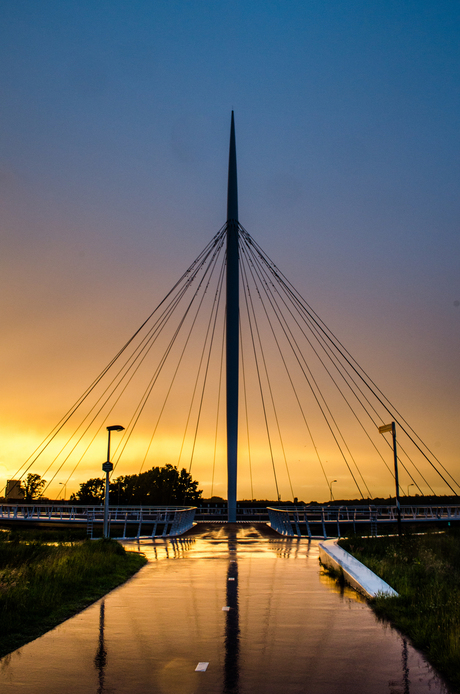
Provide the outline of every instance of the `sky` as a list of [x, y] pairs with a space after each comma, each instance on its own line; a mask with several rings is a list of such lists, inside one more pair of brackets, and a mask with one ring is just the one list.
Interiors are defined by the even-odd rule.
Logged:
[[[0, 189], [1, 202], [0, 309], [1, 313], [0, 484], [8, 480], [166, 293], [224, 223], [230, 114], [235, 111], [240, 221], [401, 412], [454, 477], [460, 478], [459, 442], [460, 338], [460, 155], [460, 6], [455, 1], [254, 1], [215, 2], [200, 0], [66, 1], [3, 0], [0, 27]], [[326, 482], [293, 462], [294, 492], [305, 500], [329, 498]], [[97, 441], [92, 461], [66, 482], [67, 497], [86, 478], [100, 476], [105, 444], [104, 430]], [[333, 492], [342, 498], [356, 493], [345, 474], [330, 461], [329, 480], [337, 479]], [[255, 472], [254, 496], [274, 498], [273, 483], [262, 469]], [[393, 493], [387, 471], [371, 468], [374, 495]], [[209, 468], [192, 468], [206, 496], [211, 492]], [[61, 495], [66, 477], [55, 477], [49, 496]], [[241, 476], [239, 498], [251, 497], [246, 476]], [[133, 457], [119, 473], [137, 472], [138, 463]], [[212, 492], [226, 496], [223, 472]]]

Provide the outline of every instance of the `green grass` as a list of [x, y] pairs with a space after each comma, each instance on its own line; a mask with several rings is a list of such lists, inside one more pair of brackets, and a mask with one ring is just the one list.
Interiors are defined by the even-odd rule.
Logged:
[[85, 540], [88, 537], [86, 529], [69, 527], [62, 528], [38, 527], [20, 528], [14, 527], [0, 527], [0, 541], [11, 541], [15, 542], [22, 541], [26, 542], [35, 541], [48, 543], [53, 542], [73, 542]]
[[63, 544], [50, 535], [46, 538], [51, 544], [31, 538], [27, 533], [4, 534], [0, 538], [0, 657], [12, 651], [39, 636], [101, 597], [135, 573], [146, 561], [144, 556], [135, 552], [128, 552], [118, 543], [112, 540], [84, 541]]
[[410, 637], [414, 645], [425, 653], [427, 658], [450, 683], [460, 690], [460, 533], [458, 529], [452, 529], [444, 533], [433, 533], [422, 535], [407, 535], [402, 537], [352, 538], [340, 541], [340, 545], [382, 578], [399, 593], [399, 597], [378, 597], [370, 603], [378, 616], [389, 621], [401, 631]]

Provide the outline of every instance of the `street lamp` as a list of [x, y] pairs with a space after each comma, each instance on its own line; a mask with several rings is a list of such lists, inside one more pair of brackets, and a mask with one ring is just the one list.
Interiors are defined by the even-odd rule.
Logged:
[[332, 487], [333, 483], [336, 483], [337, 481], [338, 480], [334, 480], [329, 484], [330, 492], [330, 499], [331, 503], [333, 500], [333, 496]]
[[396, 445], [396, 429], [395, 422], [393, 421], [389, 424], [378, 427], [379, 433], [382, 434], [389, 432], [393, 433], [392, 434], [393, 442], [394, 464], [395, 475], [396, 497], [396, 502], [398, 525], [398, 536], [402, 536], [401, 513], [399, 491], [398, 466], [397, 452]]
[[125, 429], [120, 425], [107, 426], [108, 438], [107, 461], [102, 466], [102, 470], [106, 473], [105, 486], [104, 513], [103, 535], [104, 539], [108, 537], [108, 524], [109, 502], [109, 474], [113, 469], [113, 465], [110, 461], [110, 452], [111, 432], [115, 431], [119, 432]]
[[407, 496], [409, 497], [410, 494], [409, 493], [410, 486], [415, 486], [415, 483], [410, 483], [408, 486], [408, 491]]
[[64, 486], [64, 495], [63, 499], [65, 502], [66, 492], [66, 484], [68, 483], [59, 483], [59, 484]]

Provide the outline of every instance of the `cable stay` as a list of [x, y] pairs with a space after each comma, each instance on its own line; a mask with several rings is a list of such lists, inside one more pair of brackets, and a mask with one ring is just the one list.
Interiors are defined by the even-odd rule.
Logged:
[[225, 272], [225, 265], [223, 262], [222, 266], [217, 289], [215, 293], [211, 316], [206, 333], [203, 348], [202, 356], [200, 361], [199, 372], [204, 358], [206, 344], [209, 340], [208, 354], [204, 373], [202, 389], [193, 442], [193, 444], [188, 471], [190, 473], [191, 471], [197, 439], [205, 392], [209, 370], [210, 362], [216, 329], [216, 325], [218, 316], [218, 307], [222, 294]]
[[240, 323], [240, 349], [241, 359], [242, 375], [243, 397], [246, 431], [248, 454], [248, 459], [251, 493], [251, 499], [255, 499], [254, 495], [252, 471], [251, 450], [250, 433], [248, 411], [248, 401], [246, 383], [245, 366], [244, 347], [242, 339], [241, 326], [241, 320]]
[[[209, 271], [209, 277], [207, 283], [204, 287], [203, 293], [200, 301], [197, 307], [183, 352], [188, 343], [188, 340], [196, 323], [197, 317], [201, 308], [214, 271], [218, 260], [218, 252], [213, 254], [211, 261], [192, 298], [188, 305], [185, 313], [182, 317], [170, 342], [166, 351], [163, 355], [159, 366], [148, 386], [141, 401], [138, 406], [134, 416], [130, 421], [126, 430], [127, 434], [120, 443], [123, 452], [129, 440], [151, 394], [160, 373], [165, 364], [175, 342], [193, 304], [197, 298], [199, 292]], [[114, 466], [114, 470], [122, 454], [117, 456], [118, 447], [115, 451], [114, 456], [117, 460]], [[224, 274], [221, 269], [221, 276]]]
[[[140, 343], [109, 384], [77, 428], [75, 434], [107, 393], [109, 394], [56, 472], [46, 486], [44, 492], [54, 480], [59, 471], [101, 413], [104, 408], [126, 378], [130, 374], [117, 398], [111, 406], [84, 452], [83, 457], [96, 437], [134, 377], [156, 341], [162, 329], [184, 295], [186, 289], [190, 287], [196, 278], [196, 269], [203, 267], [195, 261], [192, 265], [187, 277], [185, 289], [181, 288]], [[114, 455], [116, 456], [119, 446], [123, 445], [124, 450], [136, 423], [147, 401], [160, 372], [171, 350], [175, 340], [196, 298], [206, 277], [213, 267], [218, 257], [224, 238], [222, 233], [219, 238], [215, 238], [215, 242], [207, 247], [209, 252], [204, 255], [205, 260], [209, 258], [209, 254], [214, 251], [194, 294], [188, 305], [176, 331], [151, 380], [119, 444], [115, 450]], [[42, 476], [46, 475], [53, 464], [69, 443], [68, 441], [48, 466]]]
[[[182, 286], [188, 287], [205, 262], [211, 251], [218, 243], [222, 243], [225, 235], [225, 224], [184, 273], [164, 298], [102, 371], [49, 433], [20, 467], [15, 474], [15, 477], [22, 478], [57, 436], [72, 417], [87, 399], [104, 377], [139, 335], [144, 328], [172, 295], [173, 297], [169, 305], [169, 311], [179, 295], [180, 298]], [[143, 342], [148, 338], [148, 333], [137, 348], [141, 347]], [[19, 477], [21, 470], [27, 465], [25, 469]], [[164, 317], [166, 310], [165, 310], [160, 318]], [[173, 294], [177, 289], [179, 294]], [[156, 323], [151, 330], [155, 329]]]
[[[268, 424], [267, 411], [261, 378], [259, 363], [257, 356], [256, 342], [254, 336], [254, 330], [252, 322], [249, 319], [249, 326], [251, 341], [256, 368], [258, 386], [262, 405], [266, 432], [274, 478], [278, 502], [281, 499], [280, 494], [274, 458], [272, 442], [270, 432], [270, 428]], [[247, 315], [250, 316], [247, 288], [243, 284], [244, 290], [244, 296], [246, 307]]]
[[[388, 462], [390, 441], [378, 435], [378, 426], [393, 418], [401, 432], [397, 455], [404, 476], [419, 492], [435, 494], [434, 474], [454, 495], [459, 485], [401, 414], [252, 237], [234, 218], [231, 227], [238, 232], [241, 303], [239, 314], [240, 403], [242, 410], [239, 444], [241, 496], [267, 496], [257, 488], [267, 480], [269, 470], [276, 499], [303, 497], [310, 485], [332, 497], [331, 483], [337, 476], [349, 497], [356, 490], [362, 499], [370, 497], [381, 469], [386, 473], [389, 493], [394, 473]], [[100, 477], [101, 454], [95, 452], [101, 432], [112, 417], [128, 423], [113, 453], [114, 468], [140, 472], [148, 465], [178, 464], [206, 480], [205, 497], [225, 487], [224, 372], [226, 329], [225, 281], [227, 265], [227, 222], [214, 236], [153, 311], [77, 399], [16, 472], [15, 479], [22, 479], [32, 469], [48, 479], [45, 491], [52, 490], [60, 478], [66, 486], [77, 478]], [[241, 469], [243, 454], [248, 458], [247, 472]]]
[[[352, 406], [340, 387], [332, 375], [318, 352], [305, 332], [296, 319], [296, 321], [309, 345], [339, 392], [361, 428], [378, 455], [391, 474], [394, 474], [388, 465]], [[263, 269], [257, 264], [257, 260], [253, 263], [254, 258], [250, 257], [250, 264], [258, 275], [271, 306], [275, 312], [282, 329], [287, 333], [284, 327], [283, 314], [278, 304], [274, 295], [271, 291], [272, 284], [263, 273]], [[338, 372], [340, 376], [344, 379], [347, 386], [353, 391], [350, 384], [345, 378], [344, 371], [341, 371], [337, 365], [337, 355], [330, 350], [330, 346], [326, 343], [324, 346], [327, 355]], [[401, 460], [402, 466], [418, 489], [422, 493], [418, 484], [407, 469]], [[375, 427], [379, 426], [372, 417], [362, 402], [360, 402], [365, 412], [371, 419]], [[272, 326], [271, 326], [275, 340], [284, 364], [285, 364], [277, 339]], [[422, 475], [423, 480], [427, 485], [432, 493], [434, 492], [428, 482]], [[295, 319], [289, 307], [283, 302], [285, 307]], [[368, 398], [361, 391], [358, 386], [359, 391], [364, 397], [367, 402], [369, 402]], [[296, 341], [291, 332], [292, 340]], [[404, 452], [404, 448], [400, 449]], [[290, 326], [287, 326], [288, 331]]]
[[[251, 317], [255, 328], [255, 332], [257, 336], [257, 342], [260, 352], [266, 380], [270, 396], [271, 403], [276, 424], [280, 444], [288, 478], [292, 499], [294, 499], [294, 494], [291, 479], [281, 432], [275, 403], [266, 360], [257, 320], [257, 316], [255, 312], [252, 297], [247, 280], [245, 284], [247, 292], [246, 296], [250, 303], [246, 302], [247, 309], [250, 305], [251, 315], [252, 316], [248, 318], [251, 325]], [[242, 270], [243, 278], [246, 278], [245, 268], [243, 263]], [[270, 452], [271, 450], [271, 442], [270, 444]]]
[[[435, 458], [429, 449], [383, 393], [345, 348], [293, 286], [246, 231], [242, 227], [242, 236], [247, 244], [251, 247], [271, 277], [274, 284], [290, 298], [292, 303], [297, 309], [300, 315], [304, 316], [306, 323], [314, 326], [318, 333], [322, 335], [324, 340], [329, 342], [330, 350], [335, 352], [337, 358], [341, 357], [344, 361], [342, 369], [346, 363], [369, 390], [374, 398], [397, 423], [413, 444], [454, 494], [456, 493], [448, 481], [429, 458], [421, 446]], [[458, 483], [442, 464], [440, 466], [453, 483], [458, 486]], [[413, 433], [417, 441], [410, 435], [409, 430]]]
[[[321, 399], [348, 452], [359, 472], [359, 470], [351, 454], [348, 446], [330, 410], [318, 385], [295, 340], [291, 332], [290, 340], [285, 330], [284, 333], [288, 339], [288, 343], [293, 349], [294, 346], [298, 349], [297, 353], [294, 349], [294, 354], [298, 360], [306, 380], [324, 417], [333, 436], [339, 450], [351, 474], [361, 496], [364, 497], [358, 484], [350, 468], [347, 460], [336, 437], [329, 419], [319, 400]], [[302, 360], [308, 372], [310, 377], [307, 376], [301, 364]], [[361, 473], [359, 473], [364, 484], [370, 497], [371, 495], [367, 486], [362, 477]], [[267, 313], [268, 320], [273, 333], [273, 327]], [[276, 343], [279, 349], [279, 344], [275, 337]], [[262, 298], [259, 291], [259, 297], [262, 301]], [[282, 329], [285, 329], [280, 320]], [[276, 314], [278, 319], [280, 315]], [[284, 365], [284, 358], [282, 357]], [[315, 388], [311, 385], [314, 384]], [[282, 355], [281, 349], [280, 354]]]
[[[213, 497], [215, 473], [215, 468], [217, 453], [220, 408], [221, 402], [222, 384], [224, 372], [224, 360], [225, 338], [225, 331], [226, 327], [225, 318], [224, 319], [222, 328], [221, 347], [219, 374], [219, 383], [217, 397], [216, 412], [215, 423], [213, 457], [212, 476], [211, 487], [211, 498]], [[252, 487], [252, 477], [251, 479], [251, 489]]]

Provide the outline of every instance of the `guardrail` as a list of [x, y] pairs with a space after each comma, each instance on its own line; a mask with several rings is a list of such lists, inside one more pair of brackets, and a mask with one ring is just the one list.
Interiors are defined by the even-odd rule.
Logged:
[[[193, 526], [196, 507], [190, 507], [164, 506], [166, 507], [118, 506], [109, 508], [108, 523], [108, 534], [119, 539], [138, 539], [142, 537], [171, 537], [181, 535]], [[98, 530], [103, 525], [104, 511], [103, 506], [86, 506], [17, 504], [0, 504], [0, 522], [56, 523], [63, 524], [81, 524], [86, 525], [88, 536], [93, 537], [95, 526]]]
[[[218, 521], [227, 522], [228, 516], [228, 509], [226, 505], [218, 505], [207, 504], [209, 505], [198, 506], [195, 517], [195, 521], [200, 522], [220, 522]], [[236, 518], [238, 522], [267, 522], [269, 518], [266, 506], [254, 507], [256, 506], [249, 506], [245, 507], [237, 503]]]
[[[282, 535], [304, 537], [339, 537], [345, 526], [355, 534], [359, 526], [368, 525], [371, 535], [378, 535], [378, 525], [397, 524], [397, 512], [395, 506], [374, 506], [370, 505], [353, 507], [345, 506], [336, 507], [328, 506], [311, 506], [283, 508], [268, 508], [270, 526]], [[438, 522], [460, 521], [460, 506], [401, 506], [401, 519], [403, 523]]]
[[[282, 535], [302, 537], [338, 537], [347, 529], [347, 534], [368, 528], [369, 534], [377, 535], [379, 526], [397, 523], [396, 506], [313, 506], [267, 507], [237, 507], [237, 522], [270, 522], [271, 527]], [[110, 535], [119, 539], [126, 539], [146, 537], [173, 537], [182, 534], [192, 527], [195, 521], [227, 522], [227, 507], [207, 507], [203, 508], [170, 506], [110, 506], [109, 511], [108, 526]], [[89, 537], [100, 533], [103, 522], [104, 510], [102, 506], [72, 506], [68, 504], [0, 504], [0, 522], [79, 524], [86, 526]], [[440, 522], [460, 521], [460, 506], [449, 505], [429, 506], [411, 506], [401, 506], [401, 518], [403, 523]]]

